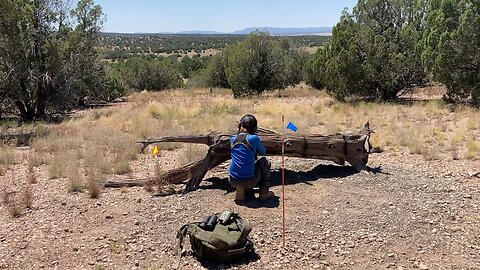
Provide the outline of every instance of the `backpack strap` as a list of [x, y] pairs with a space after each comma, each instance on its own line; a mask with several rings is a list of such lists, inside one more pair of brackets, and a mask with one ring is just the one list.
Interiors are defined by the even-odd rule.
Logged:
[[180, 262], [182, 254], [183, 248], [183, 242], [186, 235], [192, 233], [195, 229], [195, 227], [201, 222], [191, 222], [193, 223], [188, 223], [182, 226], [177, 232], [175, 249], [177, 253], [176, 263], [173, 269], [178, 269], [180, 266]]
[[253, 227], [252, 223], [250, 221], [243, 219], [240, 215], [236, 214], [234, 221], [237, 225], [241, 233], [241, 235], [239, 239], [239, 241], [244, 242], [242, 241], [246, 240]]
[[230, 145], [232, 150], [236, 145], [240, 144], [244, 145], [247, 148], [253, 150], [252, 146], [250, 144], [247, 139], [248, 135], [247, 133], [241, 133], [237, 134], [233, 142]]
[[236, 145], [241, 144], [246, 147], [246, 148], [251, 150], [254, 154], [255, 155], [255, 159], [257, 158], [257, 154], [253, 147], [252, 146], [248, 141], [247, 139], [249, 134], [245, 133], [241, 133], [237, 134], [234, 140], [230, 145], [230, 146], [232, 150]]
[[188, 228], [190, 224], [185, 224], [178, 230], [176, 238], [176, 242], [175, 249], [177, 252], [177, 257], [175, 267], [174, 265], [173, 269], [178, 269], [180, 265], [180, 263], [183, 247], [183, 241], [188, 231]]

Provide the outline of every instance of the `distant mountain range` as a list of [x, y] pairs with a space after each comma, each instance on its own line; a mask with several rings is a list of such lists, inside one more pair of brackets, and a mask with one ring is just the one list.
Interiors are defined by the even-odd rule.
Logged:
[[279, 36], [285, 36], [308, 35], [323, 35], [327, 36], [331, 35], [332, 27], [317, 27], [295, 28], [288, 28], [266, 27], [249, 27], [242, 30], [235, 31], [227, 33], [228, 32], [208, 31], [197, 31], [199, 30], [191, 31], [169, 32], [160, 32], [160, 34], [197, 34], [201, 35], [203, 34], [207, 35], [222, 34], [247, 35], [257, 30], [270, 32], [270, 35]]
[[319, 27], [297, 28], [287, 28], [265, 27], [250, 27], [242, 30], [232, 32], [231, 34], [249, 34], [257, 30], [263, 31], [267, 31], [272, 35], [314, 35], [327, 34], [331, 34], [333, 28], [329, 27]]

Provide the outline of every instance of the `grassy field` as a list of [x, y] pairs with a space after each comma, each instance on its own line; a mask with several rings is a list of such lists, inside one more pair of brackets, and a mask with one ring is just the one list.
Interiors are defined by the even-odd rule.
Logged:
[[[281, 114], [298, 126], [300, 133], [310, 133], [331, 134], [336, 132], [357, 130], [368, 120], [375, 132], [371, 140], [372, 144], [394, 154], [406, 153], [423, 156], [427, 160], [480, 159], [480, 130], [479, 111], [460, 106], [454, 108], [437, 99], [438, 91], [427, 88], [418, 94], [429, 100], [401, 103], [367, 103], [363, 102], [352, 104], [338, 103], [322, 92], [300, 86], [249, 99], [233, 99], [230, 90], [216, 89], [211, 93], [206, 89], [182, 90], [172, 90], [161, 92], [143, 92], [130, 95], [126, 103], [104, 108], [78, 112], [69, 120], [57, 125], [47, 127], [40, 125], [35, 128], [44, 130], [44, 135], [34, 139], [31, 151], [22, 155], [12, 146], [2, 145], [0, 153], [0, 175], [11, 179], [15, 177], [8, 173], [9, 167], [19, 163], [28, 164], [28, 182], [33, 182], [35, 168], [47, 164], [49, 178], [65, 178], [66, 188], [69, 192], [88, 190], [92, 197], [98, 196], [99, 183], [114, 174], [119, 175], [131, 173], [133, 163], [143, 160], [147, 155], [139, 155], [136, 140], [165, 135], [206, 133], [213, 131], [234, 132], [238, 121], [243, 114], [252, 113], [258, 118], [260, 127], [281, 131]], [[159, 144], [161, 150], [178, 150], [177, 163], [188, 163], [204, 155], [205, 147], [173, 143]]]

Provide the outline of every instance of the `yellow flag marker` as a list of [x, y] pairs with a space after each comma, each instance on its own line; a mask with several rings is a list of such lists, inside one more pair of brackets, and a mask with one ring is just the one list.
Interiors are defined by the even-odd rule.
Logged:
[[152, 151], [152, 157], [155, 157], [158, 153], [159, 151], [157, 145], [155, 145]]

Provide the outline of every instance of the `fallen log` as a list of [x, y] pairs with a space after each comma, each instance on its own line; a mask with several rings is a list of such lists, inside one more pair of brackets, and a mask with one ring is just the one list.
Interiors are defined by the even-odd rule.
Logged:
[[[369, 154], [382, 152], [379, 148], [372, 148], [369, 139], [372, 132], [369, 127], [368, 121], [360, 131], [325, 136], [323, 135], [312, 134], [308, 135], [286, 134], [284, 138], [285, 150], [284, 149], [285, 156], [294, 157], [319, 159], [332, 161], [340, 165], [344, 165], [345, 161], [352, 165], [357, 171], [368, 171], [367, 163]], [[136, 142], [143, 144], [142, 151], [150, 144], [165, 142], [175, 142], [196, 143], [205, 144], [210, 146], [204, 158], [183, 166], [166, 172], [161, 176], [164, 182], [178, 184], [188, 180], [185, 188], [185, 192], [191, 191], [198, 188], [206, 173], [211, 169], [230, 159], [230, 134], [213, 133], [201, 135], [177, 136], [168, 136]], [[281, 156], [282, 135], [275, 132], [260, 128], [258, 133], [267, 151], [267, 156]], [[110, 180], [107, 186], [121, 186], [140, 185], [141, 181], [135, 184], [120, 183]]]
[[25, 146], [29, 144], [32, 138], [36, 135], [35, 132], [31, 131], [7, 131], [9, 130], [0, 132], [0, 142], [1, 142], [18, 146]]

